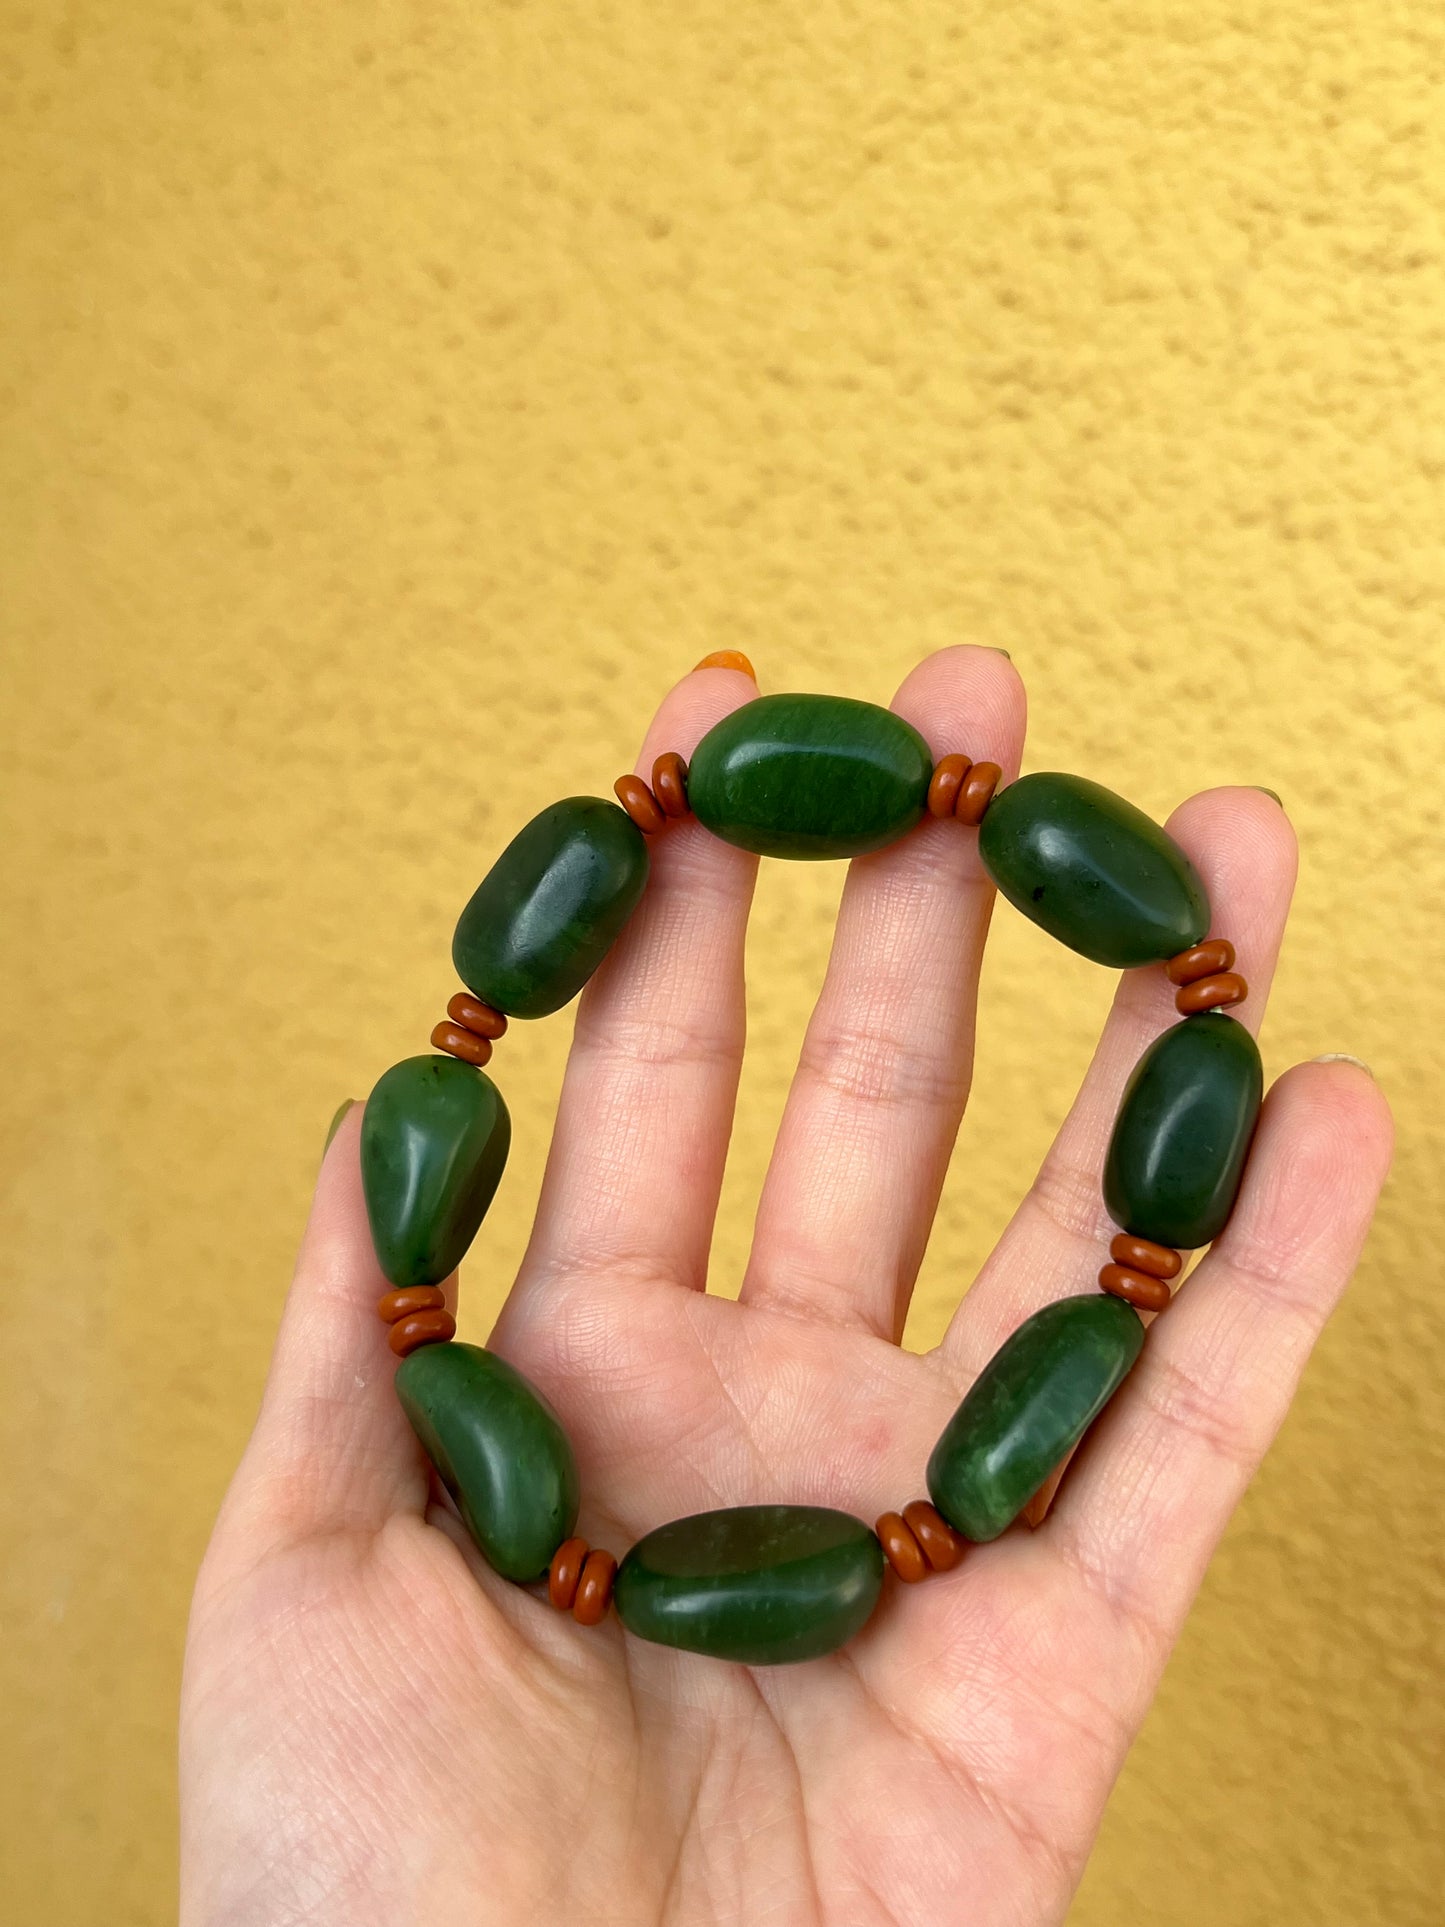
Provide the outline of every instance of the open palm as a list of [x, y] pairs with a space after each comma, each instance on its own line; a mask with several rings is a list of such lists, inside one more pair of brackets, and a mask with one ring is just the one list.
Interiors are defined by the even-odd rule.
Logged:
[[[350, 1113], [325, 1161], [256, 1430], [219, 1520], [192, 1606], [182, 1717], [184, 1925], [456, 1922], [1039, 1923], [1063, 1916], [1118, 1771], [1221, 1530], [1282, 1418], [1314, 1339], [1352, 1272], [1391, 1153], [1391, 1115], [1374, 1082], [1346, 1061], [1296, 1066], [1268, 1092], [1238, 1207], [1080, 1452], [1042, 1530], [1018, 1527], [921, 1587], [887, 1586], [870, 1626], [833, 1657], [791, 1667], [749, 1669], [644, 1644], [610, 1620], [590, 1631], [485, 1568], [429, 1471], [395, 1399], [358, 1171], [359, 1110]], [[574, 1440], [585, 1490], [579, 1531], [619, 1554], [647, 1529], [691, 1511], [766, 1500], [836, 1505], [869, 1519], [922, 1493], [927, 1453], [972, 1378], [1010, 1330], [1045, 1301], [1092, 1288], [1109, 1234], [1098, 1179], [1119, 1091], [1142, 1048], [1174, 1015], [1162, 971], [1126, 972], [1085, 1085], [1034, 1183], [935, 1353], [905, 1354], [898, 1340], [969, 1086], [976, 986], [993, 896], [970, 831], [929, 820], [896, 847], [851, 865], [827, 979], [809, 1028], [766, 1185], [739, 1304], [703, 1290], [744, 1039], [743, 938], [756, 861], [686, 822], [659, 839], [645, 901], [583, 998], [534, 1237], [491, 1342], [548, 1395]], [[1258, 1024], [1292, 891], [1296, 851], [1284, 812], [1259, 791], [1221, 788], [1191, 798], [1168, 825], [1195, 862], [1252, 989], [1242, 1019]], [[959, 647], [922, 663], [894, 703], [940, 753], [961, 746], [1016, 770], [1025, 708], [1018, 676], [997, 652]], [[717, 717], [756, 692], [741, 672], [714, 668], [685, 678], [664, 704], [638, 762], [692, 746]]]

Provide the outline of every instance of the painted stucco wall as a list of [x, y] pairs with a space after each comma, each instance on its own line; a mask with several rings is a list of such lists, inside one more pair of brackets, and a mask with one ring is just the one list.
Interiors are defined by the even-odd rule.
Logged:
[[[1277, 789], [1303, 840], [1300, 892], [1264, 1037], [1268, 1071], [1332, 1048], [1368, 1058], [1395, 1104], [1400, 1148], [1377, 1228], [1288, 1426], [1229, 1534], [1111, 1809], [1074, 1918], [1080, 1927], [1438, 1922], [1440, 1905], [1442, 1357], [1439, 1264], [1445, 614], [1445, 21], [1431, 0], [836, 5], [827, 0], [312, 5], [12, 3], [0, 9], [0, 865], [3, 1561], [0, 1910], [19, 1927], [123, 1927], [173, 1918], [173, 1712], [185, 1602], [212, 1513], [252, 1417], [325, 1123], [338, 1102], [421, 1041], [449, 991], [452, 919], [509, 831], [554, 795], [610, 782], [668, 681], [709, 648], [746, 647], [768, 688], [827, 688], [883, 701], [921, 652], [964, 637], [1008, 647], [1032, 694], [1027, 767], [1078, 768], [1162, 815], [1192, 788], [1239, 780]], [[1084, 1067], [1112, 982], [1001, 911], [985, 973], [978, 1078], [909, 1336], [930, 1340], [1027, 1183]], [[837, 868], [765, 873], [750, 956], [752, 1042], [716, 1275], [737, 1278], [767, 1142], [824, 958]], [[469, 1270], [464, 1331], [482, 1337], [526, 1235], [569, 1026], [564, 1018], [508, 1037], [504, 1083], [519, 1129], [507, 1182]]]

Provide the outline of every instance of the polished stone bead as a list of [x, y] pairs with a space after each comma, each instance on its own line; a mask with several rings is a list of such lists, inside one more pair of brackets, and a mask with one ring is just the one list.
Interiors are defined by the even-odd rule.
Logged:
[[554, 1552], [574, 1531], [581, 1489], [573, 1449], [553, 1408], [519, 1371], [492, 1352], [466, 1343], [432, 1345], [409, 1354], [394, 1374], [397, 1395], [421, 1443], [457, 1505], [468, 1531], [489, 1564], [506, 1578], [524, 1583], [544, 1577]]
[[865, 1523], [842, 1510], [772, 1503], [713, 1511], [676, 1520], [648, 1534], [626, 1554], [617, 1576], [613, 1602], [626, 1628], [636, 1636], [665, 1645], [754, 1666], [812, 1659], [832, 1651], [856, 1633], [871, 1614], [881, 1586], [885, 1560], [878, 1539]]
[[360, 1137], [361, 1176], [374, 1247], [381, 1269], [393, 1286], [402, 1288], [440, 1283], [460, 1264], [489, 1206], [505, 1166], [510, 1140], [510, 1118], [499, 1091], [484, 1072], [455, 1058], [443, 1055], [406, 1058], [383, 1073], [366, 1103]]
[[849, 857], [886, 846], [904, 835], [924, 814], [934, 761], [926, 741], [909, 723], [889, 710], [853, 699], [811, 694], [781, 694], [757, 699], [728, 714], [703, 737], [689, 764], [688, 797], [697, 819], [722, 840], [759, 854], [793, 858]]
[[1106, 1156], [1103, 1179], [1104, 1202], [1111, 1218], [1125, 1231], [1166, 1246], [1192, 1249], [1211, 1242], [1222, 1230], [1234, 1205], [1264, 1091], [1262, 1065], [1256, 1041], [1242, 1023], [1224, 1013], [1211, 1011], [1185, 1018], [1162, 1033], [1139, 1058], [1125, 1087]]
[[1105, 787], [1082, 777], [1041, 771], [1021, 778], [996, 794], [981, 822], [978, 853], [1005, 898], [1066, 946], [1101, 964], [1125, 969], [1164, 960], [1198, 942], [1209, 928], [1210, 910], [1204, 887], [1186, 853], [1148, 816]]
[[1055, 1301], [1023, 1321], [988, 1362], [938, 1440], [927, 1466], [927, 1486], [934, 1506], [955, 1529], [970, 1540], [987, 1542], [1003, 1532], [1092, 1423], [1138, 1357], [1145, 1330], [1135, 1311], [1123, 1300], [1099, 1292]]
[[640, 899], [648, 878], [649, 858], [645, 838], [625, 812], [612, 802], [584, 795], [555, 802], [527, 824], [507, 846], [463, 910], [453, 938], [453, 963], [463, 982], [486, 1003], [510, 1016], [535, 1019], [568, 1004], [595, 972]]

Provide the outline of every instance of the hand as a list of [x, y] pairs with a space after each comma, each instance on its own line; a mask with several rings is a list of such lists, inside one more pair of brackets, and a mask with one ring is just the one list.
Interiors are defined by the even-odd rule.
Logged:
[[[358, 1172], [358, 1107], [325, 1158], [255, 1432], [226, 1500], [196, 1588], [186, 1661], [181, 1735], [184, 1927], [558, 1922], [1029, 1923], [1059, 1920], [1079, 1878], [1109, 1792], [1221, 1531], [1283, 1417], [1312, 1344], [1354, 1267], [1391, 1154], [1391, 1114], [1371, 1078], [1345, 1061], [1289, 1070], [1268, 1092], [1238, 1206], [1074, 1460], [1046, 1523], [971, 1550], [958, 1570], [906, 1590], [890, 1577], [870, 1626], [834, 1657], [755, 1671], [646, 1645], [611, 1619], [590, 1631], [485, 1568], [429, 1471], [395, 1399]], [[929, 1449], [975, 1374], [1012, 1329], [1043, 1302], [1092, 1288], [1111, 1230], [1099, 1198], [1102, 1156], [1124, 1078], [1147, 1042], [1175, 1016], [1162, 970], [1126, 972], [1082, 1090], [1029, 1192], [933, 1354], [905, 1354], [897, 1342], [969, 1087], [977, 975], [994, 896], [969, 831], [929, 820], [897, 847], [851, 865], [826, 982], [810, 1023], [767, 1179], [740, 1303], [703, 1290], [744, 1040], [743, 940], [756, 862], [688, 821], [659, 838], [645, 901], [582, 999], [534, 1235], [491, 1342], [555, 1403], [576, 1447], [585, 1492], [579, 1531], [619, 1554], [648, 1528], [698, 1509], [767, 1500], [836, 1504], [868, 1520], [922, 1493]], [[1228, 787], [1193, 796], [1168, 824], [1197, 865], [1251, 987], [1241, 1020], [1259, 1023], [1293, 887], [1296, 849], [1285, 813], [1258, 791]], [[997, 652], [959, 647], [923, 662], [895, 701], [939, 753], [960, 746], [1016, 770], [1025, 708], [1018, 676]], [[667, 697], [638, 762], [693, 745], [717, 717], [756, 692], [740, 671], [692, 674]]]

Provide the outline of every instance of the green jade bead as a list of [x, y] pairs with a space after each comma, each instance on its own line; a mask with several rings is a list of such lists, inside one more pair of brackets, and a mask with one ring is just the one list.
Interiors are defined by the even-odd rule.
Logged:
[[863, 1627], [877, 1602], [885, 1561], [879, 1539], [863, 1521], [835, 1509], [777, 1504], [732, 1508], [685, 1517], [660, 1527], [632, 1546], [619, 1567], [613, 1595], [617, 1613], [630, 1634], [660, 1644], [752, 1666], [812, 1660], [836, 1649]]
[[927, 1485], [934, 1506], [957, 1531], [977, 1543], [994, 1539], [1006, 1529], [1099, 1414], [1139, 1355], [1145, 1329], [1133, 1307], [1111, 1295], [1095, 1293], [1065, 1298], [1043, 1307], [1015, 1330], [981, 1372], [937, 1442], [927, 1465]]
[[1126, 1085], [1104, 1162], [1103, 1193], [1107, 1213], [1125, 1232], [1169, 1246], [1190, 1250], [1211, 1242], [1223, 1228], [1234, 1205], [1264, 1093], [1262, 1064], [1256, 1041], [1243, 1024], [1219, 1011], [1189, 1016], [1162, 1033], [1140, 1057]]
[[493, 1569], [510, 1580], [524, 1583], [542, 1579], [558, 1546], [574, 1532], [580, 1501], [580, 1483], [572, 1446], [553, 1408], [516, 1368], [484, 1348], [455, 1342], [423, 1346], [405, 1357], [395, 1373], [396, 1392], [420, 1442], [458, 1506], [470, 1536]]
[[781, 694], [755, 699], [727, 715], [702, 738], [688, 766], [688, 800], [699, 821], [721, 840], [758, 854], [799, 859], [849, 858], [894, 843], [919, 821], [925, 810], [934, 761], [927, 743], [911, 725], [890, 710], [852, 699], [810, 694]]
[[1043, 771], [1020, 778], [993, 796], [978, 832], [980, 858], [1002, 894], [1023, 913], [1066, 946], [1099, 963], [1116, 968], [1130, 968], [1165, 960], [1201, 941], [1209, 928], [1210, 910], [1205, 889], [1186, 853], [1152, 819], [1107, 788], [1082, 777]]
[[499, 1090], [480, 1069], [449, 1056], [425, 1056], [404, 1059], [383, 1073], [366, 1103], [360, 1137], [361, 1176], [374, 1247], [383, 1273], [396, 1288], [438, 1284], [453, 1272], [467, 1251], [490, 1204], [505, 1166], [510, 1142], [510, 1117]]
[[504, 850], [460, 914], [451, 954], [460, 979], [480, 998], [511, 1017], [536, 1018], [553, 1013], [574, 998], [597, 969], [642, 896], [650, 869], [645, 837], [621, 808], [600, 798], [582, 796], [555, 802], [527, 824]]

